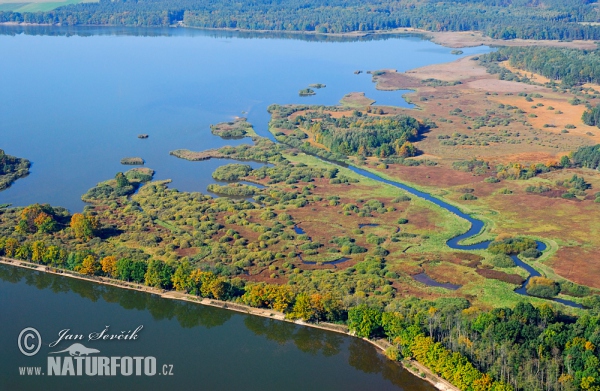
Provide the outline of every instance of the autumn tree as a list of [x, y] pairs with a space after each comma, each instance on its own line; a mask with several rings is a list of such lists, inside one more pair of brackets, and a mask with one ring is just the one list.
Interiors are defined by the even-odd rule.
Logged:
[[172, 280], [173, 287], [178, 291], [190, 292], [193, 288], [194, 285], [191, 276], [191, 267], [186, 260], [178, 265], [173, 275]]
[[88, 275], [96, 275], [100, 269], [100, 264], [95, 256], [91, 255], [87, 255], [84, 259], [81, 265], [79, 266], [77, 271], [80, 273]]
[[70, 226], [76, 238], [82, 239], [85, 241], [87, 241], [94, 237], [99, 226], [98, 221], [96, 217], [88, 214], [74, 213], [71, 219]]
[[103, 272], [111, 277], [116, 277], [118, 272], [117, 265], [117, 260], [115, 256], [106, 256], [100, 260], [101, 268]]
[[50, 206], [46, 204], [42, 205], [38, 204], [34, 204], [22, 209], [20, 215], [20, 219], [16, 228], [16, 231], [23, 234], [41, 232], [46, 233], [54, 231], [56, 228], [57, 224], [54, 218], [54, 209]]
[[43, 262], [46, 251], [46, 246], [44, 242], [40, 241], [35, 241], [32, 245], [32, 255], [31, 257], [33, 262]]

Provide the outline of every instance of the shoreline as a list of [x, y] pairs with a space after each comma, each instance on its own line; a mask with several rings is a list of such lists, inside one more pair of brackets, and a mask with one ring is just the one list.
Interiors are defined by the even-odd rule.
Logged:
[[76, 28], [80, 27], [134, 28], [158, 29], [167, 28], [178, 28], [198, 30], [248, 33], [304, 35], [345, 38], [364, 38], [369, 36], [388, 35], [407, 35], [420, 36], [424, 39], [445, 47], [455, 49], [483, 46], [542, 46], [571, 48], [592, 50], [597, 48], [596, 41], [592, 40], [576, 40], [570, 41], [521, 39], [517, 38], [509, 40], [504, 40], [487, 37], [480, 31], [444, 31], [438, 32], [409, 27], [402, 27], [386, 30], [356, 31], [341, 33], [322, 33], [314, 31], [264, 30], [258, 30], [234, 28], [218, 28], [189, 26], [180, 22], [174, 25], [164, 26], [147, 26], [143, 27], [131, 26], [103, 25], [85, 25], [65, 26], [61, 24], [52, 24], [20, 22], [1, 22], [0, 26], [12, 26], [35, 27], [35, 26]]
[[[164, 290], [135, 283], [127, 282], [105, 277], [95, 277], [83, 275], [73, 271], [46, 266], [29, 262], [0, 256], [0, 264], [81, 280], [104, 285], [157, 295], [164, 299], [178, 300], [237, 312], [271, 319], [346, 335], [355, 338], [359, 338], [349, 332], [346, 326], [323, 322], [319, 324], [310, 323], [300, 320], [293, 321], [285, 318], [283, 313], [269, 309], [257, 308], [237, 303], [199, 297], [181, 292]], [[426, 367], [414, 360], [408, 361], [396, 361], [405, 370], [415, 376], [429, 383], [439, 390], [446, 391], [460, 391], [459, 389], [444, 379], [437, 376]], [[385, 358], [385, 349], [391, 345], [385, 339], [375, 340], [360, 338], [374, 346]], [[425, 374], [424, 378], [419, 373], [406, 365], [409, 364]]]

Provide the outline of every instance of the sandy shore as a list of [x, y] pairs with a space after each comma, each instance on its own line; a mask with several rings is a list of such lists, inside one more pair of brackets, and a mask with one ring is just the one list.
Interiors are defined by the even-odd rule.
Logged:
[[[82, 280], [100, 284], [154, 294], [166, 299], [171, 299], [190, 302], [272, 319], [343, 334], [358, 338], [349, 332], [346, 326], [322, 322], [318, 324], [310, 323], [299, 320], [294, 321], [285, 318], [285, 314], [273, 310], [250, 307], [242, 304], [198, 297], [197, 296], [175, 291], [169, 291], [150, 287], [140, 284], [127, 282], [104, 277], [95, 277], [87, 276], [70, 271], [49, 267], [15, 259], [0, 257], [0, 264], [12, 266]], [[461, 391], [446, 380], [440, 378], [418, 362], [412, 360], [408, 363], [419, 370], [416, 371], [406, 366], [404, 362], [399, 362], [405, 369], [414, 375], [428, 382], [438, 389], [445, 391]], [[374, 346], [382, 353], [391, 345], [384, 339], [373, 340], [361, 338]], [[419, 372], [424, 373], [425, 377], [419, 376]]]

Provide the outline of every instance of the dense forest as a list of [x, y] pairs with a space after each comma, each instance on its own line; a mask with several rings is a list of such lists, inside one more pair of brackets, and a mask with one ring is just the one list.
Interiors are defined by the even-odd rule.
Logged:
[[[376, 156], [383, 158], [394, 156], [403, 158], [415, 156], [418, 150], [410, 141], [415, 141], [418, 136], [427, 130], [427, 125], [421, 124], [414, 118], [402, 115], [384, 117], [364, 115], [360, 112], [356, 111], [350, 116], [343, 115], [338, 118], [323, 110], [336, 109], [315, 106], [307, 110], [302, 106], [293, 108], [274, 105], [269, 108], [271, 113], [276, 113], [276, 118], [269, 124], [273, 129], [294, 130], [286, 135], [288, 139], [292, 138], [306, 143], [309, 139], [327, 148], [331, 153], [345, 156], [352, 155], [365, 157]], [[299, 111], [303, 113], [292, 117], [289, 115]]]
[[7, 188], [17, 179], [25, 176], [29, 174], [30, 162], [26, 159], [19, 158], [14, 156], [8, 155], [0, 148], [0, 191], [1, 191]]
[[429, 1], [417, 2], [406, 0], [397, 2], [388, 0], [331, 0], [324, 2], [313, 2], [302, 0], [269, 1], [263, 0], [226, 3], [207, 0], [102, 0], [98, 3], [83, 3], [61, 7], [49, 12], [28, 13], [0, 12], [0, 22], [21, 22], [43, 24], [82, 25], [165, 26], [182, 23], [186, 26], [208, 28], [232, 28], [254, 30], [287, 31], [315, 31], [323, 33], [340, 33], [356, 31], [386, 30], [407, 27], [436, 31], [482, 31], [489, 36], [502, 39], [522, 38], [541, 39], [600, 39], [600, 27], [585, 22], [597, 22], [599, 17], [594, 1], [569, 0], [561, 2], [554, 0], [487, 0]]
[[502, 47], [497, 51], [483, 56], [484, 61], [493, 61], [495, 62], [508, 60], [511, 66], [527, 71], [540, 74], [554, 81], [559, 81], [566, 86], [571, 86], [589, 83], [600, 84], [600, 53], [598, 50], [588, 51], [573, 49], [538, 47]]
[[592, 126], [596, 126], [600, 128], [600, 105], [585, 111], [582, 116], [582, 121], [587, 125]]
[[594, 169], [598, 169], [600, 166], [600, 145], [596, 145], [594, 146], [585, 146], [580, 148], [572, 154], [572, 159], [576, 165], [583, 167]]

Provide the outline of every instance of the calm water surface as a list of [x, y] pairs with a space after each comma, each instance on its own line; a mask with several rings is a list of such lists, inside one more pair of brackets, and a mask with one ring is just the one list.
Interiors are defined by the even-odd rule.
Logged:
[[[230, 120], [235, 116], [247, 116], [260, 135], [269, 136], [267, 125], [269, 118], [266, 108], [273, 103], [335, 104], [348, 92], [361, 91], [381, 104], [409, 106], [402, 97], [403, 92], [377, 92], [369, 74], [354, 75], [354, 71], [390, 68], [402, 71], [430, 64], [455, 60], [451, 50], [416, 37], [381, 36], [358, 40], [328, 40], [320, 37], [226, 33], [185, 29], [41, 28], [14, 28], [3, 26], [0, 30], [0, 45], [3, 54], [0, 63], [0, 147], [10, 154], [30, 159], [34, 163], [29, 178], [19, 180], [8, 190], [0, 193], [0, 203], [26, 205], [36, 202], [46, 202], [78, 211], [84, 207], [79, 197], [97, 183], [129, 168], [119, 164], [120, 158], [138, 155], [146, 160], [146, 166], [155, 169], [157, 179], [173, 179], [173, 186], [181, 190], [204, 192], [213, 179], [209, 176], [218, 163], [183, 161], [167, 154], [171, 150], [181, 148], [199, 150], [249, 142], [249, 139], [225, 140], [212, 136], [208, 125]], [[312, 97], [299, 97], [297, 92], [312, 83], [327, 84]], [[487, 52], [489, 47], [464, 49], [464, 55]], [[136, 136], [141, 133], [149, 133], [149, 140], [139, 140]]]
[[[212, 136], [208, 125], [246, 115], [260, 134], [269, 138], [267, 106], [274, 103], [336, 104], [347, 92], [361, 91], [381, 104], [409, 107], [399, 92], [377, 92], [369, 74], [354, 75], [354, 71], [393, 68], [399, 71], [456, 59], [451, 50], [416, 37], [373, 37], [362, 40], [324, 39], [320, 37], [226, 33], [176, 29], [16, 28], [0, 27], [0, 46], [4, 52], [0, 64], [0, 147], [11, 154], [32, 160], [32, 174], [0, 194], [0, 202], [21, 205], [44, 201], [78, 211], [84, 207], [79, 197], [92, 186], [128, 168], [118, 164], [122, 157], [139, 156], [146, 160], [146, 166], [156, 170], [156, 179], [173, 179], [172, 186], [185, 191], [205, 191], [208, 184], [213, 183], [210, 173], [228, 160], [190, 162], [170, 156], [168, 151], [180, 148], [198, 150], [247, 143], [249, 139], [225, 140]], [[328, 332], [202, 306], [166, 300], [155, 296], [8, 267], [0, 267], [0, 347], [0, 389], [121, 389], [128, 388], [162, 389], [174, 387], [213, 390], [238, 389], [258, 390], [305, 389], [328, 390], [434, 390], [431, 386], [380, 356], [372, 346], [360, 340]], [[24, 378], [18, 375], [18, 366], [44, 365], [49, 349], [46, 345], [35, 358], [27, 358], [18, 351], [16, 337], [24, 327], [37, 327], [47, 344], [63, 329], [85, 334], [110, 326], [114, 331], [134, 328], [141, 324], [145, 326], [138, 341], [97, 343], [96, 348], [106, 355], [156, 355], [159, 364], [173, 364], [175, 376], [147, 378]], [[328, 85], [311, 97], [298, 97], [298, 91], [314, 82]], [[465, 55], [487, 52], [489, 48], [464, 49]], [[138, 140], [138, 133], [149, 133], [150, 139]]]
[[[362, 340], [334, 333], [200, 305], [163, 299], [155, 295], [99, 285], [85, 281], [0, 265], [0, 314], [2, 321], [0, 337], [0, 390], [35, 390], [50, 389], [73, 390], [121, 390], [128, 389], [163, 390], [167, 389], [214, 390], [389, 390], [431, 391], [436, 390], [430, 384], [410, 374], [377, 352], [375, 348]], [[173, 376], [135, 377], [78, 377], [18, 376], [18, 366], [41, 366], [45, 370], [48, 353], [68, 347], [72, 343], [63, 341], [54, 350], [46, 345], [58, 338], [58, 331], [69, 328], [74, 335], [102, 331], [107, 324], [112, 331], [132, 330], [140, 325], [144, 326], [137, 341], [82, 341], [86, 347], [99, 350], [102, 356], [155, 356], [159, 367], [165, 364], [173, 364]], [[43, 345], [37, 355], [27, 358], [18, 351], [17, 336], [26, 327], [35, 327], [42, 336]]]

